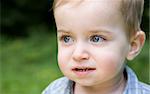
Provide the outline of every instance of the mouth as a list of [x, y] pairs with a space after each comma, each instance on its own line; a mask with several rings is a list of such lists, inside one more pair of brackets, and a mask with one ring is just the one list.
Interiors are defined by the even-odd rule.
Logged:
[[79, 68], [73, 68], [72, 71], [79, 77], [83, 77], [93, 73], [96, 69], [96, 68], [85, 67], [81, 67]]
[[75, 71], [84, 72], [89, 71], [96, 70], [96, 68], [75, 68], [71, 70]]

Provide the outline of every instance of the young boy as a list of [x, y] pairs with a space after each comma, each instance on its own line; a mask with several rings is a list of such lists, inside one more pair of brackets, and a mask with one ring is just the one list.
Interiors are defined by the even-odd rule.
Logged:
[[140, 24], [142, 15], [144, 0], [54, 0], [54, 15], [56, 23], [57, 28], [58, 46], [58, 63], [61, 70], [65, 76], [57, 80], [52, 83], [44, 90], [42, 94], [150, 94], [150, 86], [143, 83], [139, 82], [134, 72], [130, 68], [126, 66], [126, 59], [131, 60], [135, 58], [139, 53], [144, 44], [145, 38], [145, 34], [140, 28]]

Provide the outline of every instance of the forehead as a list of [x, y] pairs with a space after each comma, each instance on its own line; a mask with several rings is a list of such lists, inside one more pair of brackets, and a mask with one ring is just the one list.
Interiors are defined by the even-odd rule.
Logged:
[[71, 0], [66, 3], [67, 4], [61, 5], [54, 10], [54, 14], [56, 22], [57, 28], [62, 27], [60, 26], [75, 28], [82, 29], [86, 27], [90, 27], [101, 26], [109, 26], [115, 27], [115, 25], [122, 24], [122, 17], [120, 11], [119, 12], [120, 6], [120, 0], [88, 0], [84, 0], [80, 2], [77, 0]]
[[[114, 0], [116, 1], [112, 0], [54, 0], [53, 7], [54, 9], [60, 6], [66, 5], [70, 4], [68, 5], [80, 5], [84, 3], [84, 4], [87, 3], [95, 2], [96, 3], [103, 3], [104, 4], [105, 3], [110, 4], [114, 4], [118, 3], [122, 4], [122, 0]], [[89, 5], [89, 4], [88, 3], [88, 5]]]

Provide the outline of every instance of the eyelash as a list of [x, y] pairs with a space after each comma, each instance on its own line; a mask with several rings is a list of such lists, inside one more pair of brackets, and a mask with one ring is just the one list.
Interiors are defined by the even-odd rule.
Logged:
[[[92, 35], [88, 38], [89, 42], [92, 42], [93, 44], [97, 44], [99, 43], [95, 42], [91, 40], [95, 37], [98, 37], [102, 39], [101, 42], [106, 41], [106, 38], [104, 36], [96, 34], [97, 35]], [[74, 42], [73, 37], [70, 36], [72, 35], [61, 35], [59, 38], [59, 40], [65, 43], [64, 38], [66, 37], [70, 37]], [[66, 42], [66, 44], [67, 44], [67, 43]]]
[[[90, 39], [89, 41], [95, 44], [99, 43], [100, 42], [106, 41], [106, 38], [103, 36], [102, 35], [92, 35], [92, 36], [91, 35], [89, 39]], [[94, 38], [96, 39], [96, 38], [99, 38], [98, 41], [97, 40], [96, 41], [94, 41]], [[97, 41], [97, 42], [96, 41]]]
[[[70, 45], [74, 42], [73, 37], [70, 36], [72, 35], [61, 35], [59, 38], [59, 42], [60, 40], [63, 44], [67, 45]], [[65, 41], [65, 38], [69, 38], [69, 40]]]
[[61, 35], [59, 38], [60, 41], [63, 41], [65, 37], [70, 37], [70, 35]]

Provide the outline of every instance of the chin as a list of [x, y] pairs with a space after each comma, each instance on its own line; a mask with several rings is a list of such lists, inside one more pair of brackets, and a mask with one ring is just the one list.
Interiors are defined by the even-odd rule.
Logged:
[[95, 84], [92, 80], [92, 82], [88, 80], [84, 81], [83, 80], [81, 81], [75, 81], [76, 83], [82, 86], [87, 86], [88, 87], [96, 85], [96, 82]]

